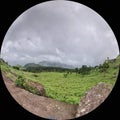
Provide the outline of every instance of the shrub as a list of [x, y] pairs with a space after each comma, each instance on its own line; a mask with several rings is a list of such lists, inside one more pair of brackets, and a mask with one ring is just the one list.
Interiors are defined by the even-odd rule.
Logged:
[[83, 75], [89, 74], [91, 69], [92, 68], [85, 66], [87, 65], [81, 65], [83, 66], [79, 69], [79, 73], [81, 73]]
[[22, 76], [18, 76], [18, 77], [15, 82], [16, 85], [23, 88], [24, 86], [25, 81]]
[[18, 70], [21, 69], [17, 66], [13, 66], [14, 69]]
[[38, 77], [38, 75], [37, 74], [33, 74], [34, 77]]
[[[18, 76], [18, 78], [16, 79], [15, 83], [18, 86], [34, 94], [37, 94], [37, 95], [45, 95], [45, 91], [44, 88], [42, 88], [42, 86], [39, 85], [39, 88], [37, 88], [37, 85], [36, 86], [34, 82], [25, 81], [24, 78], [22, 76]], [[38, 83], [37, 84], [38, 84]]]
[[64, 75], [65, 79], [66, 78], [68, 74], [66, 72]]

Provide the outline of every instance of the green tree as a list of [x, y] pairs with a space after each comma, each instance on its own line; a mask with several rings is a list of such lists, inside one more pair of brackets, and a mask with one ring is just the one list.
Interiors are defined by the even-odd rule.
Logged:
[[105, 77], [105, 74], [107, 71], [109, 67], [109, 66], [108, 62], [104, 62], [102, 66], [100, 63], [99, 68], [100, 72], [103, 72], [104, 74]]
[[15, 69], [20, 70], [20, 69], [22, 66], [18, 64], [12, 67]]
[[76, 76], [78, 73], [79, 69], [77, 68], [75, 68]]
[[105, 62], [104, 61], [102, 68], [103, 68], [103, 72], [106, 72], [109, 67], [109, 64]]
[[82, 75], [89, 74], [89, 73], [91, 69], [85, 65], [82, 65], [80, 72]]

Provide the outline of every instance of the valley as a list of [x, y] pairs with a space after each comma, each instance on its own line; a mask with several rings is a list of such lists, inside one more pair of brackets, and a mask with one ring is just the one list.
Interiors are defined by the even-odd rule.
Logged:
[[[119, 70], [120, 60], [120, 56], [119, 56], [113, 61], [114, 60], [109, 60], [106, 62], [109, 66], [110, 67], [102, 68], [100, 67], [104, 65], [102, 65], [95, 67], [91, 68], [90, 71], [87, 67], [86, 71], [88, 70], [88, 72], [82, 72], [85, 69], [66, 69], [60, 68], [64, 70], [62, 71], [58, 71], [54, 68], [50, 69], [50, 72], [47, 68], [46, 72], [44, 68], [43, 71], [39, 72], [33, 71], [35, 72], [31, 72], [24, 69], [19, 68], [19, 69], [9, 65], [3, 60], [1, 60], [1, 70], [3, 77], [3, 81], [5, 78], [5, 83], [9, 91], [11, 92], [11, 89], [8, 83], [10, 81], [12, 85], [13, 83], [14, 89], [21, 89], [20, 91], [25, 91], [29, 94], [32, 95], [31, 97], [35, 95], [38, 99], [42, 98], [47, 99], [48, 102], [50, 99], [54, 101], [58, 101], [58, 106], [62, 109], [64, 109], [60, 107], [60, 102], [61, 104], [65, 104], [64, 106], [70, 105], [74, 111], [68, 114], [72, 114], [74, 113], [73, 117], [75, 116], [74, 109], [77, 109], [78, 104], [79, 104], [82, 99], [86, 94], [89, 90], [95, 86], [100, 83], [104, 83], [113, 87], [114, 87], [115, 84], [118, 76]], [[41, 84], [44, 87], [45, 91], [45, 96], [37, 95], [35, 94], [37, 93], [29, 84], [31, 81], [37, 84]], [[23, 105], [24, 104], [21, 99], [20, 101], [20, 105], [21, 103], [23, 107], [27, 107]], [[49, 112], [44, 116], [48, 118], [50, 110]], [[19, 97], [15, 98], [19, 103]], [[11, 93], [13, 96], [14, 98], [16, 92], [15, 93]], [[21, 97], [23, 96], [24, 99], [24, 92], [23, 92]], [[22, 84], [21, 80], [25, 80], [24, 81]], [[33, 114], [34, 113], [38, 115], [34, 110]], [[27, 109], [31, 111], [31, 108], [29, 108]], [[67, 106], [65, 110], [67, 111]], [[32, 100], [34, 101], [34, 97]], [[45, 104], [44, 107], [46, 108]], [[27, 98], [29, 96], [28, 94]], [[47, 101], [46, 104], [47, 106]], [[63, 113], [62, 111], [61, 114]], [[67, 115], [70, 116], [72, 115]]]

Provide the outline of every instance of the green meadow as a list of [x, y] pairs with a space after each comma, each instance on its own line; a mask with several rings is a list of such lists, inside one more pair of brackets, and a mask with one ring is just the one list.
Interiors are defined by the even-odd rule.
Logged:
[[1, 69], [2, 73], [9, 77], [14, 83], [18, 77], [18, 76], [22, 76], [25, 80], [32, 81], [39, 83], [41, 83], [44, 87], [46, 91], [46, 96], [54, 99], [68, 103], [74, 104], [78, 104], [80, 100], [85, 94], [87, 91], [97, 84], [101, 82], [108, 83], [106, 84], [110, 84], [113, 86], [115, 85], [119, 71], [120, 57], [119, 55], [116, 59], [116, 61], [112, 63], [111, 62], [107, 63], [109, 64], [109, 67], [106, 72], [100, 72], [99, 68], [93, 68], [89, 73], [89, 74], [82, 75], [84, 74], [76, 74], [76, 72], [69, 73], [65, 78], [64, 75], [65, 72], [47, 72], [45, 71], [37, 73], [29, 72], [15, 69], [2, 61], [1, 62]]

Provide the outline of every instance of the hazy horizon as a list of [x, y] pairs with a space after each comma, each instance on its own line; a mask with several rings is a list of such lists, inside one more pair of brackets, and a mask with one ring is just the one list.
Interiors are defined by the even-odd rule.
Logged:
[[29, 9], [19, 16], [10, 27], [7, 32], [3, 41], [1, 48], [1, 57], [11, 65], [15, 65], [17, 64], [24, 65], [27, 63], [38, 63], [41, 61], [46, 61], [57, 62], [75, 66], [79, 66], [83, 65], [92, 66], [98, 65], [104, 62], [104, 60], [108, 57], [111, 59], [116, 58], [119, 54], [119, 49], [117, 41], [115, 35], [110, 27], [103, 18], [90, 8], [78, 3], [70, 1], [66, 1], [62, 0], [62, 1], [56, 0], [58, 1], [50, 1], [39, 4]]
[[[102, 64], [104, 63], [100, 63], [92, 66], [90, 65], [84, 64], [80, 65], [73, 65], [60, 62], [55, 61], [57, 62], [44, 60], [37, 62], [32, 62], [32, 61], [28, 63], [28, 62], [23, 63], [21, 64], [17, 63], [17, 62], [13, 64], [9, 64], [10, 63], [2, 58], [4, 61], [8, 63], [8, 66], [9, 65], [13, 66], [18, 65], [20, 65], [24, 67], [26, 64], [30, 64], [33, 63], [41, 65], [38, 63], [43, 62], [48, 62], [59, 63], [67, 65], [68, 65], [72, 66], [67, 68], [72, 68], [70, 69], [75, 68], [81, 68], [82, 66], [83, 65], [88, 65], [86, 66], [91, 67], [100, 66], [98, 65]], [[117, 58], [115, 57], [116, 58], [111, 58], [113, 59]], [[120, 55], [119, 53], [118, 57]], [[106, 59], [107, 61], [107, 58]], [[104, 62], [104, 61], [103, 60], [103, 62]], [[44, 66], [44, 65], [43, 64], [43, 66]]]

